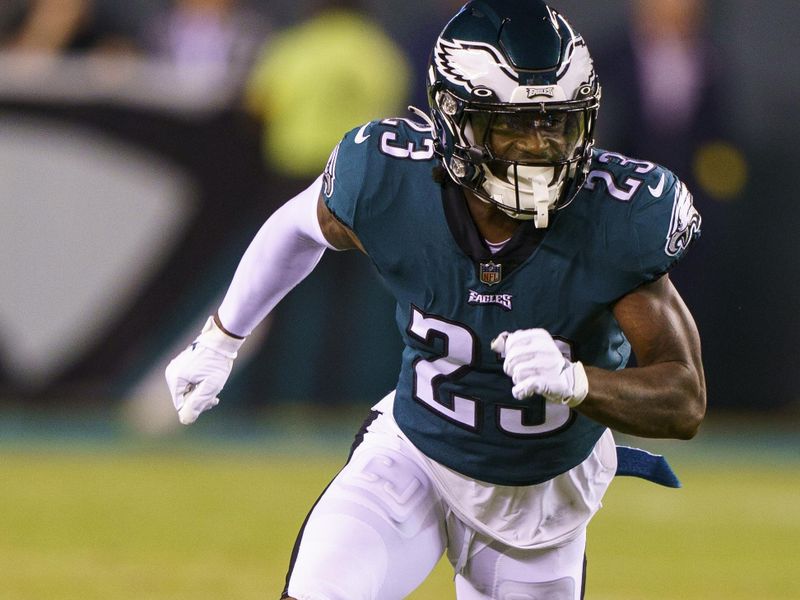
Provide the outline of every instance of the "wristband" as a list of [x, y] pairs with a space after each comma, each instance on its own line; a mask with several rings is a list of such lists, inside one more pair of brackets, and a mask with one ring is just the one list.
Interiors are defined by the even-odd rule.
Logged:
[[199, 337], [195, 341], [196, 344], [214, 351], [233, 360], [237, 357], [238, 351], [244, 342], [244, 338], [235, 338], [229, 335], [218, 326], [213, 316], [208, 318]]
[[579, 361], [572, 363], [572, 371], [574, 379], [573, 392], [572, 396], [564, 399], [564, 403], [571, 408], [575, 408], [582, 403], [588, 394], [588, 379], [583, 364]]

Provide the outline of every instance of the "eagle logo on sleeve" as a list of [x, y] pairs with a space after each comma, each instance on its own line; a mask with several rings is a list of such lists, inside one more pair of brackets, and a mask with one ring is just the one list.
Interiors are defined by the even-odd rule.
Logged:
[[676, 256], [683, 251], [700, 231], [701, 217], [693, 204], [693, 197], [684, 184], [680, 182], [676, 189], [669, 230], [666, 240], [665, 251], [668, 256]]

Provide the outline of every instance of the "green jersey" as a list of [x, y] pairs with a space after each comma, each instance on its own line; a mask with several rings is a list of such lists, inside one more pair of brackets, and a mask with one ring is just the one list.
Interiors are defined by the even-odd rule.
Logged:
[[426, 455], [448, 467], [473, 478], [501, 485], [528, 485], [545, 481], [576, 466], [587, 457], [606, 427], [567, 407], [546, 402], [539, 395], [519, 402], [511, 394], [512, 381], [503, 373], [501, 357], [490, 349], [491, 340], [501, 332], [532, 328], [546, 328], [569, 359], [609, 370], [623, 369], [629, 358], [631, 348], [612, 313], [614, 303], [632, 290], [663, 275], [680, 259], [699, 232], [700, 218], [685, 187], [672, 173], [659, 166], [596, 149], [585, 185], [569, 205], [553, 215], [547, 230], [537, 230], [531, 221], [523, 221], [503, 248], [493, 255], [471, 219], [461, 187], [432, 176], [438, 161], [428, 127], [405, 119], [386, 119], [349, 132], [331, 155], [324, 175], [323, 194], [329, 210], [356, 234], [396, 301], [396, 321], [405, 345], [394, 405], [394, 417], [405, 435]]

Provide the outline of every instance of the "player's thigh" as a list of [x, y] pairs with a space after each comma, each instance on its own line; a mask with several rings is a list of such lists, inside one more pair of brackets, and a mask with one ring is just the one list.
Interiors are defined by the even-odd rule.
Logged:
[[289, 596], [311, 600], [365, 600], [370, 599], [388, 600], [404, 598], [423, 581], [434, 567], [443, 553], [446, 540], [442, 506], [439, 496], [423, 470], [399, 449], [362, 444], [345, 467], [322, 495], [312, 510], [299, 536], [289, 573], [287, 589]]
[[585, 533], [566, 545], [546, 550], [520, 550], [497, 543], [481, 544], [474, 546], [466, 565], [456, 577], [457, 600], [535, 600], [543, 598], [550, 600], [581, 600], [583, 593], [585, 558]]

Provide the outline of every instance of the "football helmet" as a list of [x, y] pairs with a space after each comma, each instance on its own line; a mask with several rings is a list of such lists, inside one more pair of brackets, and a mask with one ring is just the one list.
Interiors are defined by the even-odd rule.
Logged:
[[601, 92], [585, 42], [561, 15], [540, 0], [474, 0], [467, 3], [444, 28], [434, 46], [429, 65], [427, 90], [434, 128], [435, 146], [450, 177], [485, 201], [494, 203], [514, 219], [533, 219], [537, 228], [548, 227], [550, 212], [568, 205], [586, 179], [593, 146], [593, 134]]

